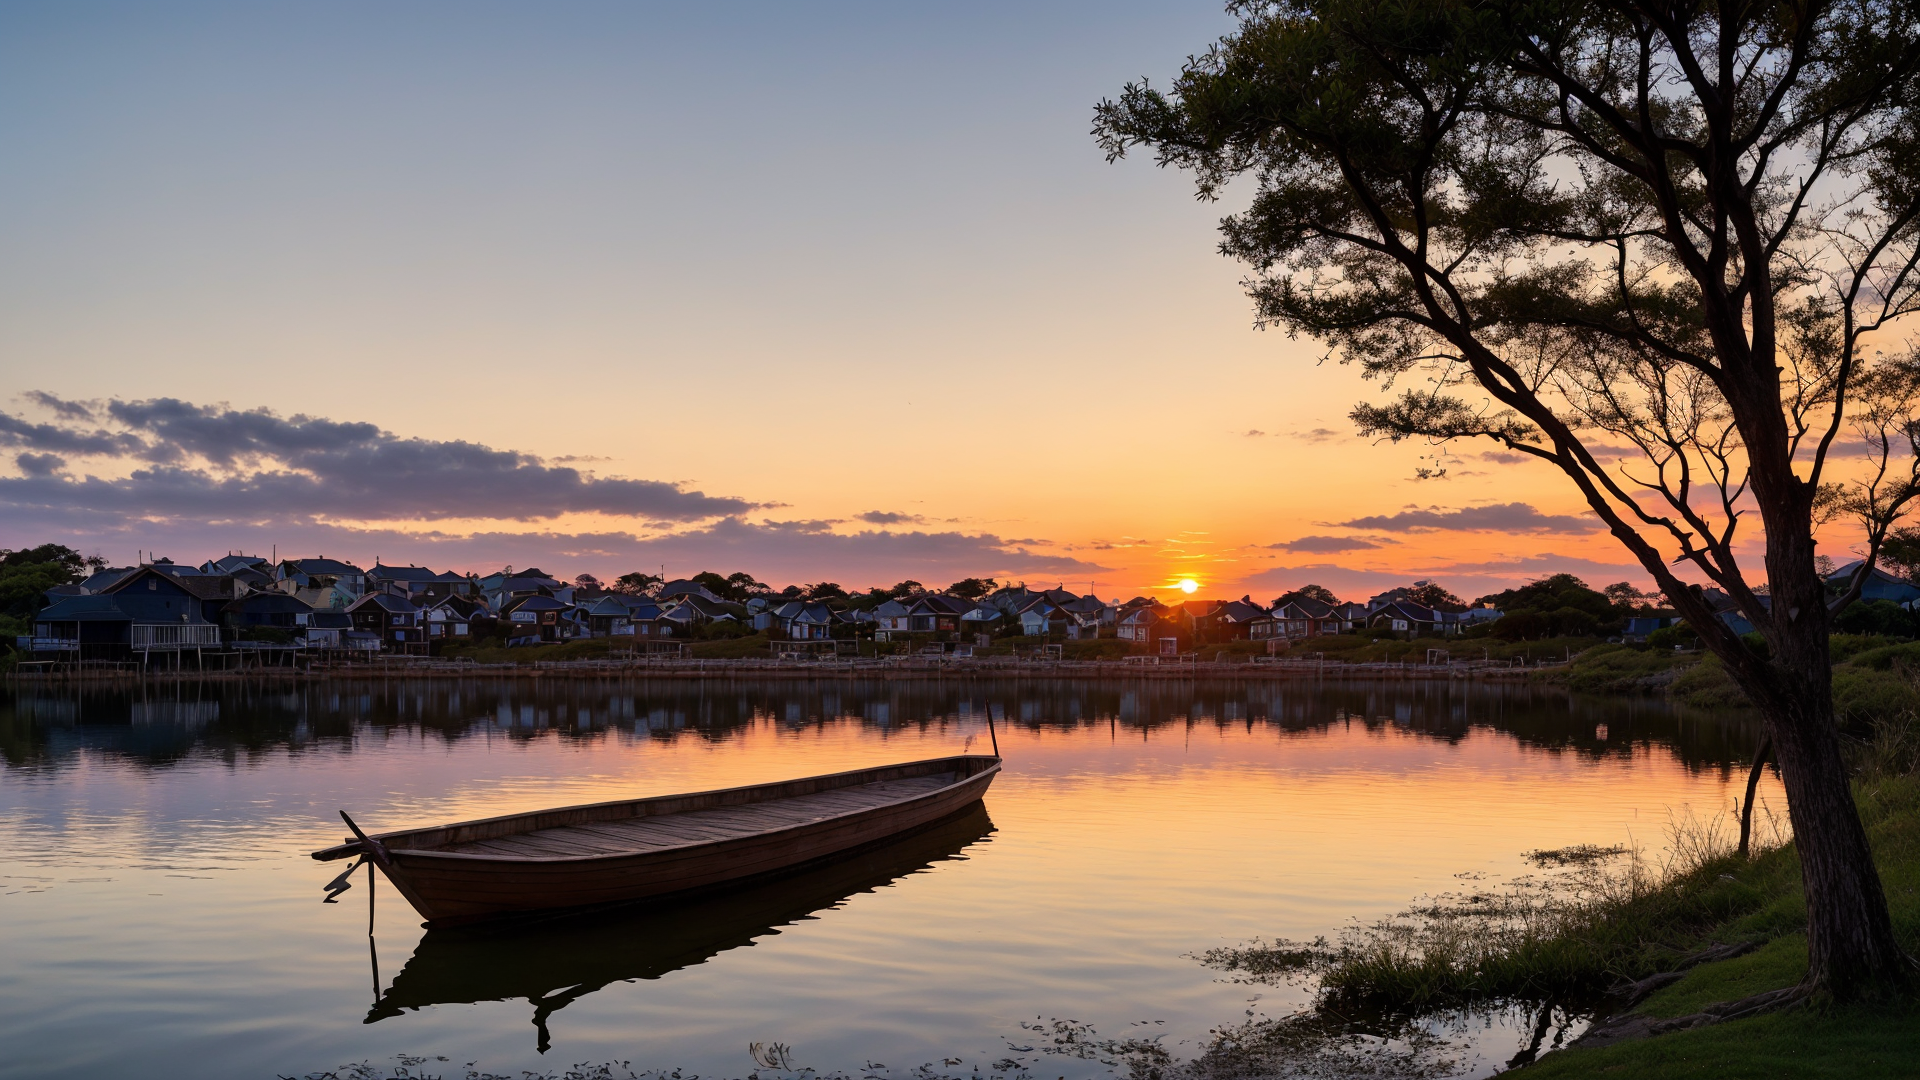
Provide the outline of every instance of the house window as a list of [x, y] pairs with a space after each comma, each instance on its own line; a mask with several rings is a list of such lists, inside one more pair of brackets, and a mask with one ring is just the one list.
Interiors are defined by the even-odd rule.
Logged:
[[157, 591], [157, 581], [149, 577], [147, 585], [149, 591]]

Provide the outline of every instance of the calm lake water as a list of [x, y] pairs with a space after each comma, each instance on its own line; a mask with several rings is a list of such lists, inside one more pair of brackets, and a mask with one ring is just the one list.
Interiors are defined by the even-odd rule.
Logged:
[[[952, 681], [942, 682], [380, 682], [285, 687], [195, 686], [103, 693], [0, 691], [0, 1077], [289, 1077], [402, 1054], [448, 1057], [419, 1068], [459, 1076], [466, 1062], [499, 1074], [625, 1059], [640, 1068], [737, 1077], [754, 1070], [750, 1042], [789, 1044], [794, 1067], [903, 1077], [924, 1063], [959, 1076], [1013, 1057], [1039, 1077], [1104, 1076], [1101, 1062], [1046, 1054], [1021, 1023], [1070, 1018], [1111, 1037], [1158, 1036], [1175, 1057], [1191, 1057], [1212, 1027], [1298, 1007], [1302, 990], [1231, 983], [1192, 955], [1262, 937], [1311, 938], [1459, 884], [1458, 874], [1522, 874], [1522, 851], [1580, 843], [1662, 845], [1671, 814], [1726, 814], [1756, 736], [1746, 719], [1525, 687], [1453, 684]], [[345, 864], [315, 864], [306, 853], [341, 839], [340, 807], [370, 828], [393, 828], [563, 804], [751, 783], [986, 747], [991, 712], [1007, 766], [977, 815], [844, 866], [680, 909], [649, 909], [489, 937], [429, 935], [388, 884], [378, 883], [371, 949], [365, 874], [335, 905], [321, 905], [321, 886]], [[1498, 1017], [1465, 1032], [1477, 1074], [1492, 1072], [1525, 1038]]]

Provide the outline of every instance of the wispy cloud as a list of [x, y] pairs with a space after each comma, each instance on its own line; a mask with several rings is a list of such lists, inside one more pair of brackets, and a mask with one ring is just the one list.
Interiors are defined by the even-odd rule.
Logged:
[[1379, 549], [1383, 544], [1359, 537], [1340, 537], [1324, 535], [1308, 535], [1289, 541], [1267, 545], [1273, 549], [1297, 553], [1328, 554], [1359, 550]]
[[854, 516], [856, 520], [877, 525], [920, 524], [926, 520], [922, 515], [890, 511], [871, 510]]
[[1337, 523], [1340, 527], [1381, 531], [1466, 531], [1524, 533], [1589, 533], [1599, 531], [1602, 526], [1596, 519], [1582, 515], [1548, 515], [1525, 503], [1511, 502], [1449, 510], [1438, 508], [1411, 508], [1394, 514], [1368, 516]]

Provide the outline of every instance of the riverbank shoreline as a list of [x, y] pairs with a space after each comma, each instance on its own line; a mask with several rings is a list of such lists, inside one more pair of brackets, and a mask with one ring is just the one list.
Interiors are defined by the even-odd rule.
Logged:
[[985, 658], [890, 657], [829, 660], [728, 659], [538, 660], [525, 663], [480, 663], [458, 660], [395, 658], [358, 662], [315, 663], [296, 666], [246, 666], [222, 669], [107, 667], [6, 672], [4, 682], [15, 686], [136, 684], [140, 683], [315, 682], [374, 679], [632, 679], [689, 680], [736, 678], [811, 680], [874, 677], [912, 681], [978, 677], [999, 678], [1185, 680], [1222, 678], [1285, 681], [1306, 678], [1353, 678], [1418, 681], [1525, 681], [1540, 671], [1565, 666], [1562, 660], [1528, 666], [1482, 661], [1436, 663], [1285, 660], [1244, 662], [1180, 660], [1161, 662]]

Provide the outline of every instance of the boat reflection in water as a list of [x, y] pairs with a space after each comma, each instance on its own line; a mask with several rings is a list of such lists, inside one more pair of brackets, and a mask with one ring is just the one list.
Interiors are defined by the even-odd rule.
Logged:
[[526, 998], [533, 1006], [540, 1053], [551, 1047], [548, 1017], [571, 1002], [615, 982], [660, 978], [771, 934], [788, 925], [946, 861], [966, 858], [964, 851], [987, 840], [994, 828], [983, 803], [975, 802], [969, 809], [931, 828], [811, 870], [763, 883], [684, 901], [567, 917], [529, 924], [430, 928], [390, 987], [377, 1000], [365, 1020], [366, 1024], [432, 1005]]

